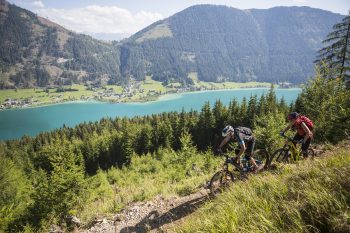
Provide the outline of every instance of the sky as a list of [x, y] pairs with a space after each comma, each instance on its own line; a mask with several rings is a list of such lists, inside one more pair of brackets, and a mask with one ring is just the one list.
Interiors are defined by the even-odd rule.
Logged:
[[94, 34], [102, 33], [105, 34], [117, 34], [121, 37], [127, 37], [133, 34], [156, 21], [166, 18], [193, 5], [202, 4], [207, 4], [224, 5], [240, 9], [266, 9], [278, 6], [308, 6], [346, 15], [350, 9], [350, 0], [252, 0], [156, 0], [61, 0], [7, 0], [11, 3], [33, 12], [54, 22], [63, 26], [68, 29], [81, 33]]

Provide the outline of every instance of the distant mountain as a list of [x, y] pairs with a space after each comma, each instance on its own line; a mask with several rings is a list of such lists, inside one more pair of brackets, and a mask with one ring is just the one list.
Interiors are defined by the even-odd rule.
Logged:
[[327, 11], [305, 7], [278, 7], [266, 10], [239, 10], [231, 7], [208, 5], [197, 5], [184, 10], [164, 20], [157, 22], [132, 36], [121, 47], [121, 66], [122, 75], [131, 73], [134, 77], [139, 77], [145, 74], [153, 74], [153, 78], [164, 81], [174, 78], [189, 82], [187, 75], [192, 72], [196, 73], [200, 80], [219, 82], [224, 81], [266, 81], [270, 82], [281, 81], [288, 81], [294, 83], [304, 82], [313, 72], [313, 61], [317, 51], [335, 23], [340, 21], [344, 16]]
[[3, 0], [0, 1], [0, 88], [43, 86], [90, 82], [119, 82], [121, 77], [120, 73], [119, 52], [117, 48], [111, 44], [93, 39], [89, 36], [75, 33], [64, 28], [44, 18], [39, 17], [33, 13], [11, 4]]
[[87, 32], [83, 32], [83, 34], [89, 35], [94, 38], [99, 40], [110, 41], [119, 41], [123, 39], [127, 38], [131, 35], [130, 34], [124, 33], [99, 33]]
[[166, 19], [156, 22], [130, 37], [119, 42], [104, 42], [82, 34], [77, 34], [31, 12], [0, 0], [0, 88], [26, 87], [58, 85], [74, 83], [123, 83], [130, 79], [143, 80], [146, 75], [150, 75], [155, 79], [165, 82], [174, 81], [190, 84], [196, 76], [199, 80], [216, 82], [229, 81], [267, 81], [271, 82], [284, 81], [300, 83], [313, 73], [313, 62], [317, 50], [322, 46], [321, 42], [331, 30], [332, 26], [344, 17], [339, 14], [307, 7], [279, 7], [266, 10], [239, 10], [231, 7], [211, 5], [199, 5], [188, 8]]

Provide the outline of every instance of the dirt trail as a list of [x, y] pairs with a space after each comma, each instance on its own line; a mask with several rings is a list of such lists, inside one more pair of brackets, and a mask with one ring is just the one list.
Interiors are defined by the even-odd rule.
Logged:
[[208, 200], [209, 196], [208, 189], [201, 189], [200, 191], [183, 197], [175, 197], [167, 199], [159, 196], [150, 201], [144, 202], [138, 202], [134, 203], [115, 216], [114, 219], [103, 219], [95, 222], [93, 226], [86, 230], [79, 230], [79, 233], [112, 233], [116, 232], [125, 233], [138, 232], [136, 233], [151, 232], [171, 232], [172, 226], [179, 221], [183, 221], [184, 218], [194, 212]]

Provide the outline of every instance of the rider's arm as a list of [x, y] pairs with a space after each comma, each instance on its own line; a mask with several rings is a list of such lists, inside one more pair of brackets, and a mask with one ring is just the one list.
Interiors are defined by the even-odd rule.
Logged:
[[243, 137], [241, 133], [237, 133], [236, 135], [235, 133], [235, 137], [238, 142], [240, 146], [240, 151], [238, 155], [236, 156], [239, 158], [243, 155], [246, 149], [245, 143]]
[[289, 123], [285, 129], [280, 132], [284, 134], [286, 131], [287, 131], [292, 127], [293, 123], [290, 123], [290, 125]]
[[219, 146], [219, 149], [223, 149], [222, 148], [230, 139], [230, 135], [227, 135], [222, 141]]
[[239, 143], [240, 145], [240, 151], [238, 155], [237, 155], [239, 159], [242, 155], [243, 155], [246, 149], [245, 143], [243, 140]]
[[311, 138], [313, 135], [309, 128], [307, 126], [303, 121], [301, 124], [302, 129], [306, 132], [306, 133], [304, 137], [303, 143], [304, 143], [309, 139], [307, 138]]

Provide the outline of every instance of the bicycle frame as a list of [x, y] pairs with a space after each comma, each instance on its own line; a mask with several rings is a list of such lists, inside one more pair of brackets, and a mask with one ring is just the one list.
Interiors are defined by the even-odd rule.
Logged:
[[[220, 192], [228, 187], [230, 183], [237, 179], [241, 179], [241, 173], [242, 175], [241, 169], [240, 167], [236, 165], [234, 161], [230, 158], [228, 153], [222, 153], [220, 154], [225, 156], [224, 162], [221, 167], [212, 177], [209, 182], [208, 186], [212, 194], [215, 196], [216, 193]], [[233, 170], [237, 170], [234, 168], [238, 168], [239, 170], [240, 175], [237, 177], [233, 174]], [[229, 165], [230, 163], [233, 167], [233, 168], [230, 172]]]
[[[297, 148], [297, 143], [294, 144], [294, 140], [290, 137], [283, 135], [281, 136], [287, 139], [283, 147], [284, 150], [290, 152], [290, 158], [295, 162], [299, 160], [301, 154], [301, 150]], [[283, 158], [286, 159], [288, 158]]]
[[[252, 171], [257, 172], [256, 168], [253, 169], [253, 165], [250, 165], [250, 161], [249, 161], [244, 157], [240, 159], [240, 163], [244, 166], [242, 167], [236, 163], [236, 158], [232, 159], [229, 153], [219, 153], [224, 156], [224, 162], [221, 167], [212, 177], [209, 182], [208, 186], [211, 192], [214, 196], [218, 191], [223, 190], [228, 187], [230, 183], [236, 180], [247, 180], [248, 177], [247, 174]], [[262, 165], [265, 158], [267, 163], [268, 165], [269, 157], [268, 153], [264, 150], [257, 150], [253, 152], [254, 157], [255, 155], [259, 158], [255, 159], [258, 166]], [[232, 164], [233, 169], [230, 169], [229, 164]]]
[[308, 148], [305, 155], [304, 156], [304, 152], [301, 149], [297, 144], [301, 144], [301, 141], [297, 142], [295, 141], [290, 137], [284, 135], [280, 135], [285, 138], [286, 138], [286, 140], [284, 146], [276, 150], [275, 150], [270, 159], [269, 162], [268, 166], [270, 166], [274, 161], [277, 162], [281, 162], [285, 163], [292, 162], [296, 162], [306, 158], [314, 158], [315, 154], [313, 149], [312, 148]]
[[[244, 166], [239, 166], [231, 157], [230, 158], [228, 153], [224, 153], [225, 159], [225, 163], [223, 164], [223, 168], [224, 170], [228, 170], [228, 164], [232, 164], [238, 171], [243, 172], [249, 172], [253, 170], [253, 165], [249, 163], [251, 162], [245, 158], [245, 156], [240, 157], [240, 163]], [[254, 159], [256, 163], [258, 166], [262, 164], [262, 163], [263, 162], [258, 159]], [[236, 155], [237, 157], [237, 154]]]

